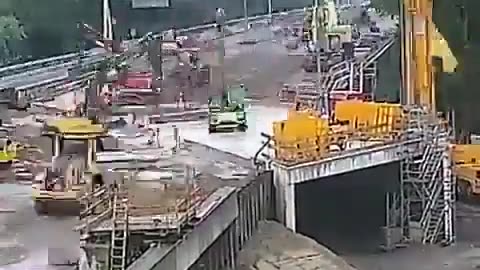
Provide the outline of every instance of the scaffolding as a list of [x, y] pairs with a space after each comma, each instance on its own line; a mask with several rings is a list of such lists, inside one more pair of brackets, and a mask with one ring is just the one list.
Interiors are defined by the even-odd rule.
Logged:
[[454, 189], [455, 183], [451, 173], [451, 162], [449, 152], [449, 144], [450, 130], [445, 122], [436, 116], [427, 113], [422, 109], [409, 107], [406, 111], [408, 125], [406, 129], [405, 134], [407, 140], [417, 139], [421, 140], [418, 149], [413, 149], [405, 154], [405, 158], [401, 163], [401, 176], [399, 193], [388, 194], [387, 205], [387, 226], [393, 227], [398, 226], [405, 239], [422, 242], [424, 244], [435, 244], [440, 243], [446, 245], [455, 242], [454, 223], [454, 210], [455, 194]]
[[[74, 229], [81, 233], [81, 246], [87, 250], [103, 250], [95, 254], [102, 254], [95, 258], [104, 267], [100, 269], [125, 270], [132, 261], [153, 242], [171, 243], [181, 238], [183, 234], [195, 221], [198, 208], [208, 194], [189, 180], [184, 181], [170, 180], [168, 182], [154, 181], [157, 185], [153, 188], [148, 185], [144, 187], [138, 184], [133, 178], [135, 174], [129, 174], [124, 181], [108, 186], [99, 186], [79, 199], [83, 208], [79, 217], [81, 223]], [[185, 178], [193, 177], [191, 173], [186, 172]]]

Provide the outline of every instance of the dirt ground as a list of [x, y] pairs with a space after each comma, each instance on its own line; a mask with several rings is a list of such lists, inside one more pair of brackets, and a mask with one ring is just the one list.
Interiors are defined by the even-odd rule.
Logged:
[[275, 222], [262, 222], [259, 226], [258, 230], [239, 254], [238, 265], [237, 270], [312, 270], [317, 269], [334, 270], [354, 270], [347, 262], [313, 240], [298, 234], [296, 234], [288, 230], [282, 225]]

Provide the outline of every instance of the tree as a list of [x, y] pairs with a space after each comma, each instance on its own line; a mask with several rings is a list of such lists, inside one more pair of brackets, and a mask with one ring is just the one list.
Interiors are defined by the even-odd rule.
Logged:
[[0, 16], [0, 53], [3, 59], [6, 59], [7, 62], [12, 59], [16, 57], [15, 53], [12, 49], [12, 42], [19, 41], [26, 37], [22, 26], [17, 19], [17, 18], [12, 15], [8, 15], [6, 16]]
[[10, 4], [10, 12], [16, 16], [24, 27], [25, 32], [27, 36], [23, 41], [25, 49], [24, 54], [30, 54], [35, 58], [56, 55], [69, 51], [76, 50], [78, 44], [83, 38], [77, 26], [79, 22], [84, 22], [94, 26], [98, 26], [101, 20], [101, 15], [100, 11], [101, 1], [69, 0], [45, 0], [41, 1], [35, 0], [1, 0], [0, 2], [10, 2], [15, 4]]

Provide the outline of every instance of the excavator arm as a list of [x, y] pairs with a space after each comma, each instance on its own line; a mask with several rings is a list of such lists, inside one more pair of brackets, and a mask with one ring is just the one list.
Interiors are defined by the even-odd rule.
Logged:
[[432, 43], [434, 32], [434, 26], [432, 17], [433, 5], [433, 0], [403, 0], [402, 10], [403, 28], [403, 68], [403, 83], [405, 94], [405, 103], [424, 106], [431, 111], [435, 111], [436, 108], [434, 82], [434, 68], [432, 64]]

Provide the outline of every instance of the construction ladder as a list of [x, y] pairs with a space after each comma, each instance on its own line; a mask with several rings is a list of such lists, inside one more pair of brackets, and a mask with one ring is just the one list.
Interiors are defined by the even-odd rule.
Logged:
[[446, 167], [450, 165], [444, 162], [447, 154], [448, 146], [447, 137], [445, 133], [439, 132], [429, 148], [429, 153], [426, 157], [422, 166], [422, 172], [421, 177], [427, 185], [425, 187], [426, 203], [420, 220], [420, 224], [423, 229], [423, 237], [422, 242], [432, 244], [437, 242], [442, 236], [444, 241], [449, 242], [453, 242], [453, 234], [451, 229], [453, 216], [451, 208], [454, 199], [453, 188], [453, 182], [452, 177], [444, 174]]
[[126, 270], [128, 227], [128, 199], [121, 199], [119, 195], [115, 193], [113, 200], [112, 228], [111, 235], [110, 265], [110, 270]]
[[425, 244], [431, 244], [436, 243], [440, 240], [448, 243], [453, 242], [453, 230], [452, 223], [453, 219], [452, 204], [454, 203], [453, 184], [452, 176], [444, 174], [450, 170], [450, 164], [448, 164], [448, 131], [437, 125], [433, 127], [427, 127], [428, 131], [426, 135], [427, 141], [430, 142], [426, 147], [424, 155], [423, 162], [420, 167], [420, 179], [425, 183], [423, 192], [425, 203], [420, 220], [420, 225], [423, 230], [422, 242]]
[[[406, 139], [410, 139], [423, 138], [419, 148], [408, 153], [409, 157], [405, 163], [406, 167], [403, 171], [405, 173], [402, 177], [408, 185], [406, 190], [408, 207], [409, 221], [418, 222], [418, 226], [422, 230], [421, 241], [425, 244], [431, 244], [438, 243], [449, 244], [453, 242], [455, 237], [453, 229], [454, 205], [455, 198], [454, 189], [454, 180], [451, 175], [451, 167], [448, 148], [449, 148], [449, 129], [443, 124], [420, 108], [407, 108], [406, 112], [408, 116]], [[413, 204], [421, 203], [421, 212], [410, 212]], [[418, 158], [412, 157], [420, 150], [424, 153]]]

